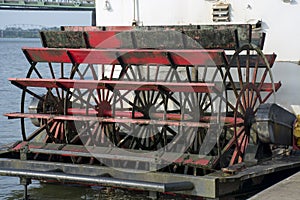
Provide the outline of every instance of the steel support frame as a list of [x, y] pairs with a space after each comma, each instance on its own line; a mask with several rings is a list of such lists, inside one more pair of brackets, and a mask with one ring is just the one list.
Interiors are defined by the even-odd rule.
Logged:
[[[184, 189], [184, 191], [175, 191], [177, 193], [195, 196], [202, 196], [212, 198], [217, 197], [218, 179], [215, 177], [207, 176], [199, 177], [179, 174], [155, 172], [151, 172], [132, 169], [123, 169], [111, 168], [103, 166], [95, 166], [79, 164], [71, 164], [36, 161], [24, 161], [13, 159], [4, 159], [0, 158], [0, 175], [5, 176], [13, 176], [29, 178], [39, 180], [46, 180], [50, 178], [59, 182], [63, 182], [90, 183], [90, 185], [98, 185], [111, 186], [131, 189], [141, 189], [159, 192], [164, 192]], [[177, 186], [175, 185], [183, 183], [184, 187], [180, 188], [182, 186]], [[108, 176], [113, 178], [108, 179], [102, 176]], [[59, 179], [64, 177], [64, 181]], [[142, 187], [148, 185], [150, 187]], [[137, 183], [143, 183], [141, 184], [135, 184]]]
[[[278, 158], [255, 166], [249, 167], [232, 175], [227, 174], [227, 175], [220, 171], [204, 176], [195, 176], [170, 173], [156, 172], [152, 172], [137, 170], [111, 168], [103, 166], [97, 166], [78, 164], [56, 163], [51, 162], [33, 161], [28, 160], [24, 161], [14, 159], [0, 158], [0, 175], [5, 176], [15, 176], [23, 178], [41, 179], [46, 180], [49, 176], [61, 182], [61, 177], [65, 177], [66, 182], [67, 180], [79, 183], [88, 183], [80, 180], [83, 177], [93, 180], [96, 180], [90, 185], [105, 185], [103, 178], [109, 176], [112, 184], [105, 184], [108, 186], [122, 187], [140, 189], [148, 189], [146, 188], [137, 188], [127, 183], [144, 183], [155, 183], [147, 190], [161, 192], [180, 190], [185, 190], [183, 191], [175, 191], [175, 193], [196, 196], [211, 198], [215, 198], [239, 191], [244, 183], [249, 180], [262, 177], [281, 171], [293, 169], [300, 167], [300, 158], [296, 156]], [[184, 183], [182, 188], [178, 186], [174, 187], [169, 183]], [[26, 174], [29, 168], [33, 174]], [[39, 174], [39, 177], [35, 177], [33, 173]], [[119, 181], [124, 179], [124, 185]], [[57, 174], [53, 172], [61, 172]], [[58, 174], [57, 178], [54, 177]], [[116, 180], [115, 184], [112, 183]], [[192, 185], [194, 186], [192, 190]]]

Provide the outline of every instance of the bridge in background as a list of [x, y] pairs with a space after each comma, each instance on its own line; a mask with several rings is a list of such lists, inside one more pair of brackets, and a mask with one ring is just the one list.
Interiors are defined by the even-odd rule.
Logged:
[[81, 11], [85, 11], [83, 10], [90, 11], [94, 11], [95, 9], [95, 0], [0, 0], [0, 9], [17, 10], [64, 10]]
[[68, 11], [89, 11], [91, 12], [92, 26], [96, 25], [95, 1], [96, 0], [0, 0], [0, 10], [47, 10]]
[[23, 30], [34, 29], [40, 29], [47, 28], [46, 26], [34, 24], [10, 24], [3, 26], [2, 30], [3, 28], [3, 30], [7, 29], [12, 28], [18, 29], [19, 28]]
[[0, 28], [0, 38], [38, 38], [39, 36], [39, 32], [42, 30], [59, 30], [59, 27], [47, 27], [42, 25], [30, 24], [11, 24], [3, 26], [3, 28]]

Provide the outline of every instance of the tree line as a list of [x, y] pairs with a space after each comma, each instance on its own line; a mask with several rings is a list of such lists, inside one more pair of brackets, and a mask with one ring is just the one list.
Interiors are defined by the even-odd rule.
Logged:
[[19, 27], [8, 27], [0, 31], [0, 37], [3, 38], [38, 38], [39, 36], [39, 32], [41, 31], [45, 31], [50, 30], [48, 31], [55, 30], [60, 30], [60, 28], [58, 27], [54, 27], [38, 29], [37, 28], [31, 29], [25, 29], [25, 30]]

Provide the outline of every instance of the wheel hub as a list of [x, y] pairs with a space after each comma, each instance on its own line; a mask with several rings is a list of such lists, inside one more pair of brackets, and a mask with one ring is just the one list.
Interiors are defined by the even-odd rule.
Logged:
[[103, 117], [107, 115], [107, 112], [110, 112], [112, 110], [111, 107], [110, 103], [109, 102], [104, 100], [105, 101], [101, 101], [99, 104], [99, 105], [96, 106], [96, 109], [98, 112], [97, 116], [99, 117]]
[[247, 108], [245, 112], [244, 121], [244, 125], [246, 134], [249, 135], [250, 133], [250, 131], [251, 127], [255, 120], [255, 115], [254, 111], [250, 108]]
[[157, 112], [156, 111], [156, 109], [154, 105], [152, 104], [147, 104], [143, 109], [144, 118], [147, 119], [151, 119], [153, 117], [152, 114], [153, 113]]

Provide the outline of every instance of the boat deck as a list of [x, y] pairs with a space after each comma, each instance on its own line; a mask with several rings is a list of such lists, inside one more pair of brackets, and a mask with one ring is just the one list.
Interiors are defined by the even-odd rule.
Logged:
[[250, 198], [250, 200], [267, 199], [271, 200], [274, 199], [281, 199], [290, 200], [299, 199], [299, 195], [300, 193], [299, 189], [300, 181], [300, 172], [297, 173], [289, 177], [270, 187], [264, 190]]

